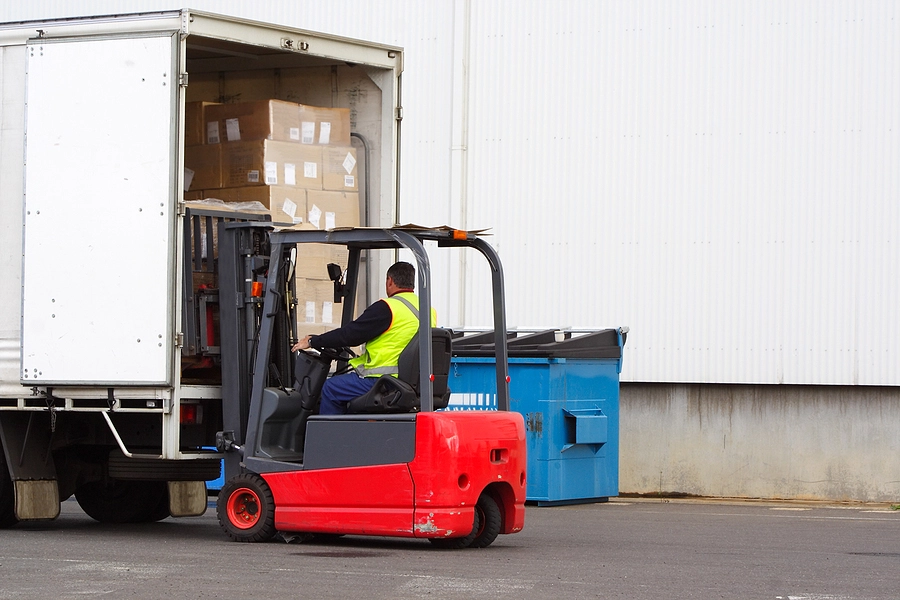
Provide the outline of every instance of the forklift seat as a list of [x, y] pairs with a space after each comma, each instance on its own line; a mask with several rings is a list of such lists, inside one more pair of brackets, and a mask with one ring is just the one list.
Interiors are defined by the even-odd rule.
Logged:
[[[419, 337], [417, 333], [400, 354], [398, 368], [398, 377], [387, 375], [380, 376], [375, 385], [369, 392], [350, 401], [348, 405], [348, 414], [400, 413], [420, 411], [419, 372]], [[433, 396], [433, 409], [446, 408], [449, 403], [450, 391], [448, 384], [450, 364], [452, 353], [452, 333], [450, 329], [432, 328]]]

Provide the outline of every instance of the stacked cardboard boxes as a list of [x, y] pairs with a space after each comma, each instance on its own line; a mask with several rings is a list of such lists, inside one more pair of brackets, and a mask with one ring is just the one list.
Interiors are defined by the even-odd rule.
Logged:
[[[275, 224], [322, 230], [360, 225], [359, 177], [356, 150], [351, 146], [349, 109], [312, 107], [277, 99], [231, 104], [196, 102], [186, 105], [185, 197], [219, 199], [228, 202], [259, 202], [268, 209]], [[334, 303], [333, 284], [328, 277], [327, 264], [334, 263], [347, 268], [346, 248], [328, 245], [305, 244], [299, 247], [296, 268], [299, 336], [322, 333], [340, 325], [342, 305]]]
[[[314, 107], [278, 100], [264, 100], [234, 104], [194, 102], [186, 106], [186, 141], [206, 143], [186, 143], [185, 160], [185, 192], [195, 197], [198, 193], [204, 198], [218, 198], [227, 202], [258, 201], [270, 210], [274, 223], [282, 225], [295, 225], [309, 221], [310, 213], [317, 216], [312, 222], [319, 229], [360, 225], [359, 211], [357, 158], [355, 149], [350, 145], [349, 109]], [[308, 199], [309, 192], [341, 192], [330, 196], [316, 195], [313, 204]], [[356, 210], [346, 209], [355, 202]]]
[[218, 104], [211, 102], [188, 102], [185, 106], [185, 156], [184, 191], [191, 194], [191, 199], [196, 199], [198, 192], [202, 198], [201, 190], [222, 187], [221, 172], [221, 158], [220, 147], [206, 145], [203, 131], [207, 109]]

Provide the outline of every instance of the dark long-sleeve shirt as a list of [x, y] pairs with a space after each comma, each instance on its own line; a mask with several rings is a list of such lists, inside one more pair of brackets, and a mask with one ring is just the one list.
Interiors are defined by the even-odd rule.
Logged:
[[379, 300], [370, 305], [359, 317], [347, 325], [310, 338], [310, 345], [315, 349], [330, 348], [354, 347], [370, 341], [383, 333], [390, 327], [393, 317], [392, 311], [385, 300]]

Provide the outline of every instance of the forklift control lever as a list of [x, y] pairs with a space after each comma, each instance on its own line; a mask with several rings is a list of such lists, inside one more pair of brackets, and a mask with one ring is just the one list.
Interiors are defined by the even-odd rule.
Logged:
[[216, 433], [216, 448], [217, 452], [226, 452], [233, 451], [242, 452], [242, 447], [234, 442], [234, 432], [230, 430], [228, 431], [221, 431]]

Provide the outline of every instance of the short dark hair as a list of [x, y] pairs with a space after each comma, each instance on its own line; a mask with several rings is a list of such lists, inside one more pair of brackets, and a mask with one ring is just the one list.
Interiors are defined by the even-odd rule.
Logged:
[[387, 277], [390, 277], [399, 288], [406, 289], [415, 289], [415, 268], [409, 263], [401, 261], [393, 264], [387, 271]]

